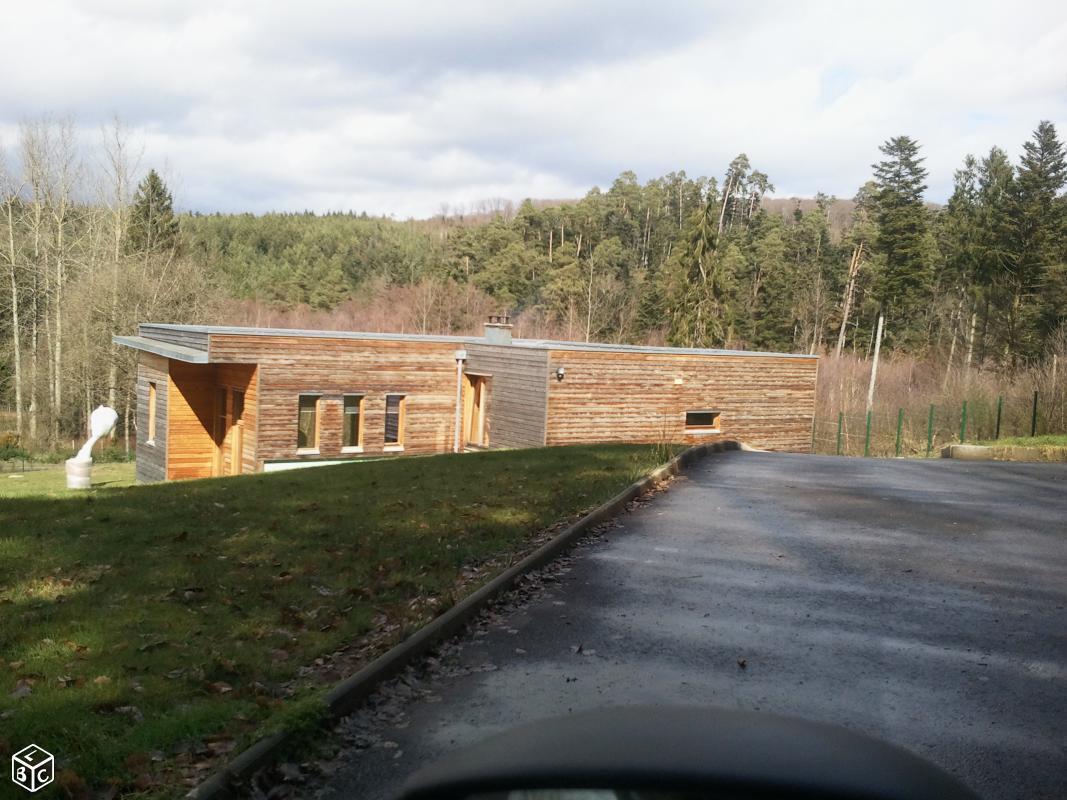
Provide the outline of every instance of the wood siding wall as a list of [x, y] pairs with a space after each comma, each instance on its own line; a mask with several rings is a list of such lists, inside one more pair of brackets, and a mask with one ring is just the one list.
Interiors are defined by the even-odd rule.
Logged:
[[548, 371], [548, 351], [514, 347], [475, 344], [467, 347], [468, 355], [466, 371], [491, 376], [487, 420], [489, 446], [515, 448], [544, 446], [546, 439], [545, 412], [548, 395], [547, 377]]
[[[167, 477], [168, 397], [169, 368], [167, 359], [149, 353], [141, 352], [138, 359], [138, 374], [136, 386], [136, 477], [139, 482], [151, 482], [162, 481]], [[155, 438], [151, 444], [148, 440], [149, 430], [149, 383], [156, 383], [156, 413]]]
[[213, 435], [215, 410], [215, 384], [213, 365], [200, 365], [171, 360], [168, 399], [170, 411], [168, 423], [168, 479], [180, 479], [209, 477], [213, 474], [215, 447]]
[[199, 331], [177, 330], [145, 324], [140, 324], [138, 328], [138, 335], [164, 342], [193, 348], [207, 352], [209, 344], [209, 337], [207, 333]]
[[[219, 389], [227, 389], [227, 404], [232, 403], [232, 389], [245, 391], [241, 454], [242, 472], [256, 471], [258, 373], [254, 364], [203, 365], [170, 360], [168, 400], [170, 407], [167, 471], [168, 479], [202, 478], [220, 474], [216, 460], [220, 451], [214, 439], [219, 413], [217, 400]], [[221, 474], [235, 474], [230, 465], [231, 446], [236, 433], [231, 427], [221, 448]]]
[[[341, 451], [342, 440], [343, 394], [363, 394], [363, 455], [384, 453], [385, 394], [406, 395], [404, 443], [404, 454], [446, 452], [452, 448], [454, 426], [456, 369], [454, 355], [457, 346], [450, 343], [316, 338], [312, 337], [211, 334], [210, 350], [213, 362], [255, 362], [259, 363], [257, 465], [261, 469], [264, 460], [288, 459], [358, 457]], [[297, 403], [300, 394], [319, 394], [319, 453], [306, 456], [297, 453]]]
[[[240, 428], [242, 446], [241, 473], [249, 473], [257, 471], [258, 399], [258, 368], [251, 364], [220, 364], [215, 367], [215, 382], [217, 387], [223, 387], [229, 390], [228, 402], [232, 404], [232, 389], [244, 392], [244, 408]], [[225, 465], [224, 474], [236, 474], [230, 468], [229, 461], [233, 439], [237, 434], [235, 425], [229, 432], [223, 446]]]
[[[810, 449], [818, 359], [812, 358], [780, 358], [761, 356], [738, 356], [619, 353], [553, 350], [550, 354], [548, 373], [565, 366], [565, 381], [557, 382], [548, 376], [548, 446], [600, 442], [683, 442], [691, 444], [731, 437], [763, 449], [800, 452]], [[685, 434], [684, 414], [688, 410], [713, 410], [721, 412], [720, 434], [700, 435]]]

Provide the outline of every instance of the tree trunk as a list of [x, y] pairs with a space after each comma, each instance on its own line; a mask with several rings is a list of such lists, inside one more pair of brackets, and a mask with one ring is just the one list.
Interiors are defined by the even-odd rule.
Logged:
[[723, 229], [724, 220], [726, 207], [729, 199], [732, 186], [732, 177], [728, 178], [726, 186], [724, 188], [723, 202], [722, 202], [718, 224], [718, 234], [721, 236]]
[[957, 306], [951, 318], [951, 336], [950, 349], [945, 370], [942, 386], [942, 391], [946, 389], [950, 376], [956, 347], [958, 323], [961, 317], [964, 298], [962, 291]]
[[14, 236], [13, 198], [9, 198], [7, 204], [8, 243], [8, 253], [11, 294], [12, 326], [12, 351], [16, 422], [16, 435], [22, 438], [24, 425], [23, 414], [23, 383], [21, 359], [21, 331], [19, 313], [19, 296], [17, 276], [17, 255]]
[[967, 342], [967, 352], [965, 366], [965, 372], [969, 373], [972, 363], [973, 347], [975, 335], [977, 316], [976, 311], [972, 309], [972, 313], [970, 323]]
[[855, 285], [864, 246], [862, 242], [854, 246], [849, 266], [847, 283], [843, 301], [842, 319], [835, 351], [835, 358], [840, 358], [845, 342], [848, 322], [854, 295]]
[[877, 372], [879, 362], [880, 348], [882, 337], [884, 314], [880, 313], [878, 318], [876, 338], [874, 348], [874, 353], [867, 398], [866, 411], [871, 411], [873, 404]]

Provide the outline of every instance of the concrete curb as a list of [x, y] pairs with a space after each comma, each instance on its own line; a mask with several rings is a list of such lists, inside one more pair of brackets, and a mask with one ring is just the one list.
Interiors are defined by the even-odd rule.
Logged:
[[1067, 461], [1067, 447], [1049, 446], [1029, 446], [1001, 445], [985, 446], [961, 444], [943, 446], [941, 453], [942, 458], [973, 461], [991, 461], [1062, 462]]
[[[710, 453], [744, 449], [737, 441], [721, 441], [691, 447], [568, 527], [552, 539], [461, 601], [359, 671], [334, 686], [326, 695], [327, 712], [324, 723], [332, 723], [352, 712], [385, 681], [398, 674], [410, 663], [460, 631], [499, 595], [512, 587], [520, 577], [543, 566], [572, 546], [592, 528], [623, 511], [628, 503], [667, 476], [676, 475], [686, 466]], [[232, 796], [233, 786], [249, 779], [257, 771], [270, 763], [291, 736], [291, 732], [279, 731], [258, 741], [235, 757], [232, 761], [187, 794], [188, 800], [219, 800]]]

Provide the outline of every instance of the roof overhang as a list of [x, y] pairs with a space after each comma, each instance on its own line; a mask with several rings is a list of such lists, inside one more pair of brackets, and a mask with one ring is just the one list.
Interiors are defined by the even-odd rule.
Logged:
[[112, 336], [113, 343], [168, 358], [186, 362], [204, 364], [209, 363], [209, 355], [207, 351], [140, 336]]

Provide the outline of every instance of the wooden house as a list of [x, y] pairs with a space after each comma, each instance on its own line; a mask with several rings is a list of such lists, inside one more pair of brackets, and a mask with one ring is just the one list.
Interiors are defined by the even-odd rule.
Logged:
[[609, 442], [701, 442], [728, 437], [765, 449], [806, 452], [811, 442], [818, 357], [807, 355], [512, 339], [507, 318], [491, 318], [483, 337], [466, 337], [155, 324], [141, 324], [137, 336], [115, 336], [115, 343], [139, 350], [137, 386], [137, 477], [143, 481], [206, 477], [316, 465], [362, 458], [494, 448], [514, 448]]

